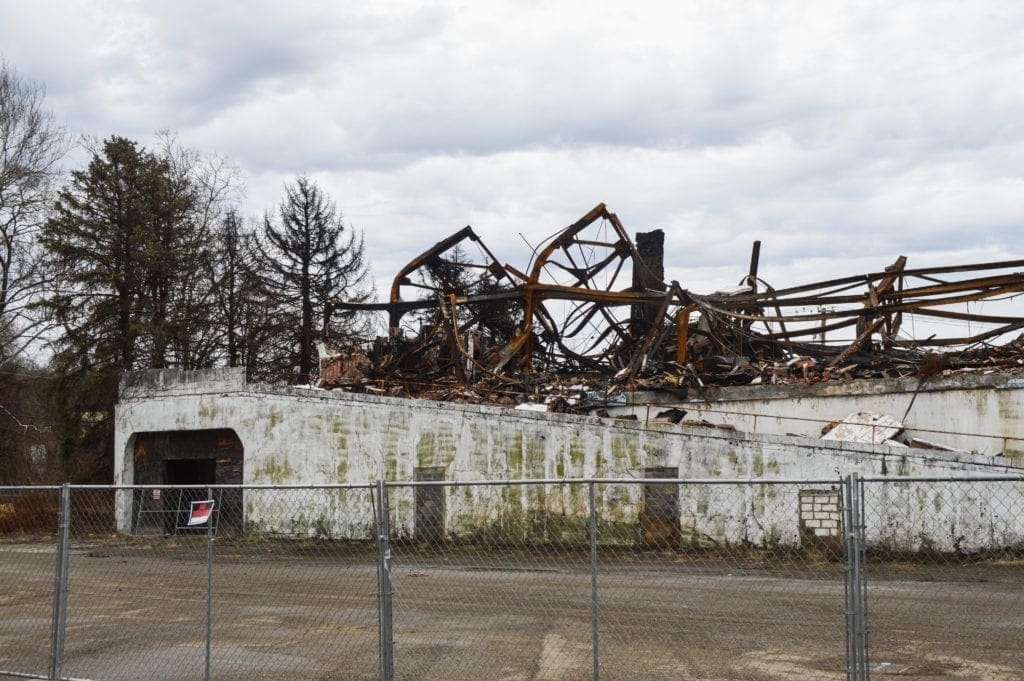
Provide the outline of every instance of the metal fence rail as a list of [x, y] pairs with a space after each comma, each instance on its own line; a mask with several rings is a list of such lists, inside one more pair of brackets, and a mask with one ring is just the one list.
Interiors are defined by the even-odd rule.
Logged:
[[999, 680], [1024, 677], [1024, 477], [888, 478], [847, 476], [830, 480], [680, 480], [659, 469], [645, 469], [645, 479], [444, 481], [440, 470], [427, 470], [414, 482], [310, 486], [120, 486], [0, 487], [0, 678], [75, 679], [565, 679], [867, 679], [872, 671]]
[[[870, 612], [871, 660], [889, 672], [899, 672], [904, 667], [938, 677], [974, 678], [999, 681], [1024, 678], [1024, 526], [1020, 501], [1024, 496], [1024, 483], [1018, 480], [993, 479], [981, 482], [953, 480], [888, 481], [875, 479], [863, 482], [868, 547], [863, 561]], [[920, 517], [911, 529], [902, 518]]]
[[54, 628], [59, 619], [54, 611], [54, 604], [59, 588], [58, 537], [61, 487], [0, 487], [0, 549], [3, 558], [0, 564], [0, 669], [19, 669], [34, 670], [39, 678], [48, 678], [51, 669], [50, 664], [56, 653]]

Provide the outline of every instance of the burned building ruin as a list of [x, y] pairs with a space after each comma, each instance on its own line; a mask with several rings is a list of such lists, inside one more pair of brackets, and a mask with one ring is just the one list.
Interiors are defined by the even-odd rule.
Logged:
[[[747, 272], [733, 289], [702, 295], [664, 278], [664, 235], [660, 230], [638, 234], [635, 244], [616, 215], [601, 204], [539, 246], [527, 268], [502, 263], [468, 226], [417, 256], [394, 277], [387, 302], [369, 303], [334, 301], [326, 309], [319, 386], [359, 392], [508, 405], [543, 400], [554, 410], [586, 412], [615, 393], [660, 389], [684, 398], [714, 386], [840, 381], [856, 378], [915, 378], [920, 381], [961, 371], [990, 370], [1008, 373], [1024, 372], [1024, 337], [1009, 338], [1024, 325], [1024, 316], [982, 314], [969, 304], [1010, 298], [1024, 290], [1024, 260], [912, 269], [904, 255], [876, 272], [778, 288], [759, 277], [760, 242], [754, 242]], [[386, 314], [388, 333], [363, 347], [331, 348], [327, 337], [331, 316], [340, 312]], [[903, 320], [912, 317], [967, 326], [967, 334], [912, 336]]]

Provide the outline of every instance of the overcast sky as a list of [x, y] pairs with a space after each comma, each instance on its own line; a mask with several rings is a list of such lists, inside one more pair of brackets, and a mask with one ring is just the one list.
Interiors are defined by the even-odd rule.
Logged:
[[762, 239], [761, 272], [776, 287], [883, 268], [904, 253], [913, 266], [1024, 257], [1018, 230], [1024, 223], [1024, 4], [1017, 2], [665, 2], [569, 3], [213, 2], [36, 1], [0, 3], [0, 52], [21, 76], [45, 83], [51, 108], [75, 132], [104, 137], [117, 133], [150, 144], [157, 129], [174, 129], [185, 144], [233, 159], [246, 175], [245, 211], [255, 216], [278, 202], [284, 181], [307, 172], [335, 199], [350, 223], [362, 230], [380, 291], [404, 262], [452, 232], [470, 223], [502, 260], [525, 268], [528, 242], [536, 243], [603, 201], [631, 231], [666, 230], [668, 277], [696, 291], [732, 286], [746, 273], [751, 241]]

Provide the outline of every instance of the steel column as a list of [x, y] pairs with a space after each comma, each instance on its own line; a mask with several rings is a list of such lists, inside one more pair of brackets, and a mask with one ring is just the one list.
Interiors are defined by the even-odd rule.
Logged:
[[59, 681], [62, 677], [67, 614], [67, 592], [70, 528], [70, 485], [65, 483], [61, 488], [58, 535], [56, 551], [56, 559], [54, 601], [52, 616], [50, 665], [49, 678], [55, 681]]

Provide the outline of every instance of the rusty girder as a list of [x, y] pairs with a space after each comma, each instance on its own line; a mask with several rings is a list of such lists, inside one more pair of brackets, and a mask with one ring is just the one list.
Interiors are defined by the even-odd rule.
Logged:
[[[830, 370], [849, 364], [866, 367], [891, 360], [913, 368], [928, 349], [984, 343], [1024, 327], [1024, 317], [1008, 314], [979, 314], [967, 305], [1024, 293], [1024, 260], [908, 270], [903, 255], [883, 271], [776, 290], [757, 276], [759, 241], [739, 291], [700, 295], [653, 275], [616, 215], [600, 204], [541, 245], [526, 269], [501, 264], [469, 226], [457, 232], [413, 259], [395, 275], [387, 303], [334, 303], [328, 308], [388, 312], [389, 338], [379, 339], [372, 358], [378, 376], [417, 375], [466, 383], [482, 375], [523, 381], [532, 374], [599, 373], [622, 382], [661, 371], [676, 375], [677, 382], [715, 380], [715, 372], [749, 378], [752, 365], [767, 366], [805, 355]], [[907, 338], [905, 316], [983, 325], [963, 336]], [[419, 323], [418, 331], [402, 321], [411, 313]], [[480, 255], [474, 258], [461, 249], [471, 242]], [[637, 324], [637, 310], [646, 310], [644, 324]], [[646, 276], [622, 282], [640, 269]]]
[[[622, 351], [645, 340], [629, 336], [628, 318], [618, 313], [619, 308], [638, 305], [660, 305], [665, 294], [617, 286], [625, 273], [643, 265], [630, 238], [618, 218], [601, 204], [542, 245], [525, 274], [510, 265], [502, 266], [469, 226], [458, 231], [410, 261], [394, 278], [387, 303], [354, 303], [335, 301], [327, 309], [328, 316], [335, 310], [387, 311], [392, 342], [403, 343], [401, 320], [410, 312], [435, 311], [433, 319], [417, 333], [420, 340], [433, 344], [444, 342], [470, 356], [465, 359], [492, 373], [508, 370], [509, 365], [530, 372], [539, 357], [547, 369], [557, 369], [560, 363], [569, 363], [579, 369], [604, 370], [615, 367], [614, 360], [629, 353]], [[457, 342], [456, 327], [463, 334], [486, 327], [488, 350], [469, 352]], [[469, 239], [477, 244], [484, 255], [483, 263], [444, 258]], [[518, 310], [516, 319], [494, 326], [487, 305], [504, 305], [503, 311]], [[418, 288], [426, 294], [412, 300], [404, 297], [409, 288]], [[468, 271], [478, 272], [469, 285], [463, 285]], [[555, 303], [560, 310], [549, 309]]]

